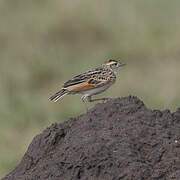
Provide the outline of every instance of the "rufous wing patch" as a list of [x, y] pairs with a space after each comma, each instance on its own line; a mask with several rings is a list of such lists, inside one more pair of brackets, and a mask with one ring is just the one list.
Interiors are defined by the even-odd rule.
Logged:
[[84, 82], [82, 83], [81, 83], [67, 87], [68, 91], [81, 91], [90, 89], [95, 88], [97, 88], [93, 85], [88, 83], [89, 82]]
[[93, 79], [93, 78], [90, 79], [84, 82], [74, 85], [68, 87], [66, 88], [70, 91], [80, 91], [87, 90], [100, 87], [105, 85], [110, 81], [108, 80], [104, 80], [102, 81]]

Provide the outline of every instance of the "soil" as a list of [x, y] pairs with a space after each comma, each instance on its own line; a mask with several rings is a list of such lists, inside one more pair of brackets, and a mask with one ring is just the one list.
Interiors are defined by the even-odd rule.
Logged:
[[180, 180], [180, 107], [176, 112], [172, 113], [168, 110], [163, 111], [157, 110], [150, 110], [136, 97], [130, 96], [128, 97], [113, 99], [106, 103], [99, 103], [86, 114], [79, 117], [70, 119], [62, 124], [53, 124], [34, 138], [23, 158], [18, 166], [2, 180], [91, 180]]

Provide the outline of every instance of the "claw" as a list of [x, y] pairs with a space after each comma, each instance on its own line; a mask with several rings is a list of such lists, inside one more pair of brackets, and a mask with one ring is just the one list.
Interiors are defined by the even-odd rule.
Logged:
[[111, 100], [113, 98], [103, 98], [102, 101], [103, 99], [103, 103], [105, 103]]

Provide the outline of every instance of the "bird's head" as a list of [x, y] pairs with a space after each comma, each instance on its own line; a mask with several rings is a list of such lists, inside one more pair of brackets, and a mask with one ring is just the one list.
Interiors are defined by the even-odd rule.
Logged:
[[120, 68], [125, 65], [127, 64], [123, 63], [122, 63], [116, 60], [110, 59], [106, 61], [104, 65], [112, 70], [112, 71], [117, 72], [119, 68]]

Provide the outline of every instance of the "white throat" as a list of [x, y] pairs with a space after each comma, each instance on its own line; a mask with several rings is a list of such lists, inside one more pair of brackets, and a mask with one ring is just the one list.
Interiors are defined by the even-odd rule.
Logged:
[[117, 76], [118, 72], [116, 69], [114, 72], [115, 76]]

